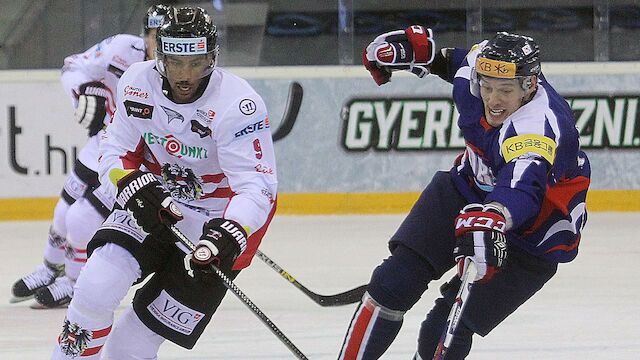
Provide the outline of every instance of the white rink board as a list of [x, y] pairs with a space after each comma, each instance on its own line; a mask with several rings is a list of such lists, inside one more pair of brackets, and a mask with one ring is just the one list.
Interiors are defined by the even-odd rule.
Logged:
[[[421, 80], [410, 74], [395, 73], [393, 82], [378, 88], [363, 67], [316, 66], [312, 67], [276, 67], [228, 68], [234, 73], [246, 78], [263, 97], [269, 110], [272, 131], [279, 127], [287, 99], [289, 85], [296, 80], [304, 87], [304, 96], [299, 116], [290, 134], [275, 144], [281, 192], [414, 192], [422, 190], [435, 171], [450, 168], [459, 150], [402, 151], [346, 151], [341, 144], [344, 121], [341, 117], [345, 106], [352, 99], [418, 98], [423, 99], [450, 98], [451, 86], [433, 75]], [[57, 196], [73, 163], [74, 152], [79, 150], [85, 142], [86, 131], [74, 122], [70, 101], [63, 91], [57, 70], [31, 71], [0, 71], [0, 141], [2, 145], [0, 159], [0, 198], [45, 197]], [[575, 96], [630, 96], [633, 100], [613, 113], [611, 121], [622, 121], [624, 111], [635, 114], [640, 124], [640, 107], [636, 98], [640, 96], [640, 62], [613, 63], [543, 64], [543, 72], [560, 93]], [[637, 148], [588, 150], [593, 170], [591, 189], [640, 189], [640, 159]], [[623, 135], [634, 141], [637, 124], [626, 120]], [[16, 108], [14, 136], [10, 127], [9, 106]], [[601, 126], [599, 130], [615, 132], [622, 124]], [[11, 165], [12, 156], [8, 146], [15, 140], [15, 166]], [[66, 159], [66, 173], [62, 165]], [[27, 174], [19, 173], [21, 167]]]
[[[638, 213], [596, 213], [590, 215], [577, 258], [573, 263], [561, 265], [557, 274], [546, 287], [485, 338], [476, 338], [470, 360], [526, 360], [530, 359], [569, 360], [600, 359], [633, 360], [640, 354], [640, 329], [638, 316], [640, 292], [637, 232]], [[332, 294], [355, 287], [367, 281], [371, 271], [387, 255], [386, 241], [402, 220], [402, 216], [276, 216], [261, 249], [305, 286], [320, 294]], [[0, 360], [40, 360], [48, 358], [65, 314], [65, 310], [31, 310], [28, 303], [8, 304], [11, 283], [40, 262], [49, 223], [45, 222], [0, 222], [0, 232], [13, 243], [0, 249], [0, 284], [8, 300], [0, 301]], [[335, 358], [355, 305], [335, 308], [321, 308], [256, 258], [254, 264], [239, 276], [237, 284], [311, 360], [327, 360]], [[172, 344], [164, 344], [159, 351], [161, 360], [241, 360], [252, 359], [271, 360], [294, 359], [287, 349], [230, 293], [195, 349], [189, 352]], [[436, 297], [441, 280], [433, 283], [420, 302], [407, 314], [401, 332], [384, 359], [408, 360], [414, 352], [418, 326]]]

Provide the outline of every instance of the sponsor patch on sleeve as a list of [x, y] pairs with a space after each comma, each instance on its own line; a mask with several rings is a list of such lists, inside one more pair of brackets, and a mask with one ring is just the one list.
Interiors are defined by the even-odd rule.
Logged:
[[551, 164], [555, 163], [554, 162], [557, 144], [551, 139], [541, 135], [529, 134], [524, 135], [520, 135], [509, 138], [504, 141], [501, 147], [503, 157], [507, 163], [519, 157], [528, 153], [533, 153], [541, 156]]
[[242, 137], [242, 136], [267, 130], [270, 128], [270, 124], [268, 116], [264, 119], [258, 121], [246, 126], [238, 131], [234, 134], [235, 138]]
[[131, 116], [143, 119], [151, 119], [153, 111], [153, 106], [133, 101], [129, 100], [125, 100], [124, 105], [126, 110], [127, 116]]

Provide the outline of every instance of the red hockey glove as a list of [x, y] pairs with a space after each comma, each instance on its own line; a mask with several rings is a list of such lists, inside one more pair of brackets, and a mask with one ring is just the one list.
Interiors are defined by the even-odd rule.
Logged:
[[474, 262], [478, 270], [475, 281], [488, 282], [504, 263], [507, 256], [507, 246], [505, 234], [506, 220], [501, 211], [493, 205], [469, 204], [462, 209], [459, 216], [455, 220], [456, 245], [454, 249], [454, 257], [458, 265], [458, 274], [462, 275], [464, 271], [464, 261], [467, 256]]
[[378, 85], [382, 85], [390, 80], [392, 71], [401, 70], [409, 71], [422, 78], [429, 73], [429, 67], [435, 56], [435, 44], [433, 38], [432, 30], [419, 25], [413, 25], [404, 30], [398, 30], [385, 33], [378, 36], [367, 47], [363, 53], [363, 63], [365, 67], [371, 74]]

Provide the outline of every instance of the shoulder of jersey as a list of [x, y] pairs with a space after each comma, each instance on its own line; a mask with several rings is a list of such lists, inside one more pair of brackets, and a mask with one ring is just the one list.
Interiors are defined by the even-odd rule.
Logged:
[[482, 48], [482, 47], [489, 41], [485, 40], [472, 46], [468, 53], [466, 57], [469, 63], [469, 66], [474, 67], [475, 67], [475, 61], [478, 56], [479, 55]]
[[219, 74], [221, 81], [221, 85], [222, 91], [226, 91], [231, 92], [239, 96], [244, 93], [248, 95], [258, 96], [258, 95], [251, 85], [244, 79], [226, 70], [222, 69], [218, 67], [216, 70]]
[[144, 60], [146, 55], [144, 40], [140, 37], [128, 34], [118, 34], [105, 41], [105, 47], [108, 47], [108, 52], [113, 58], [117, 58], [121, 66], [127, 67], [133, 63], [139, 62]]
[[127, 86], [133, 86], [145, 89], [145, 91], [151, 91], [151, 83], [150, 78], [157, 75], [157, 72], [154, 70], [155, 62], [156, 61], [150, 60], [148, 61], [138, 62], [133, 64], [125, 71], [118, 84], [118, 87], [121, 88]]
[[511, 121], [516, 128], [516, 129], [524, 127], [530, 131], [532, 129], [539, 129], [539, 131], [543, 131], [545, 126], [537, 126], [545, 123], [550, 112], [549, 103], [547, 97], [547, 93], [543, 91], [539, 91], [536, 95], [533, 100], [524, 106], [518, 111], [512, 115]]
[[109, 42], [110, 45], [121, 47], [129, 46], [131, 50], [142, 52], [144, 52], [144, 39], [141, 37], [129, 34], [117, 34], [112, 37]]

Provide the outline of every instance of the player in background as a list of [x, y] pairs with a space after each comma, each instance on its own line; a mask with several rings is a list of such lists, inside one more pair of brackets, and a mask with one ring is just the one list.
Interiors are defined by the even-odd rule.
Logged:
[[131, 64], [155, 58], [155, 33], [169, 7], [163, 5], [154, 5], [149, 8], [143, 22], [144, 29], [142, 37], [126, 34], [119, 34], [106, 39], [82, 53], [65, 58], [61, 78], [64, 89], [70, 95], [75, 111], [75, 119], [88, 130], [89, 139], [80, 152], [72, 172], [68, 177], [54, 211], [54, 215], [44, 253], [44, 262], [33, 272], [16, 281], [12, 288], [13, 302], [26, 300], [35, 297], [40, 307], [56, 307], [68, 304], [73, 294], [73, 285], [87, 259], [86, 247], [92, 236], [111, 210], [114, 200], [99, 185], [97, 170], [99, 141], [105, 125], [110, 119], [115, 109], [114, 99], [116, 86], [123, 73]]
[[457, 264], [458, 275], [441, 288], [442, 297], [438, 299], [422, 324], [415, 359], [432, 359], [457, 293], [466, 258], [474, 262], [478, 272], [445, 359], [463, 359], [470, 353], [474, 333], [484, 336], [538, 291], [555, 275], [559, 263], [572, 261], [577, 254], [582, 229], [586, 222], [585, 199], [590, 180], [590, 169], [587, 157], [580, 149], [574, 116], [566, 101], [555, 91], [542, 74], [538, 46], [533, 39], [515, 34], [501, 33], [468, 49], [443, 48], [436, 52], [432, 31], [421, 26], [412, 26], [407, 29], [386, 33], [376, 38], [364, 51], [363, 62], [378, 85], [389, 82], [393, 70], [407, 70], [422, 77], [430, 72], [453, 84], [453, 98], [459, 113], [458, 125], [464, 135], [466, 149], [455, 161], [452, 169], [436, 173], [389, 242], [390, 255], [373, 272], [368, 288], [352, 319], [338, 359], [379, 359], [389, 347], [401, 328], [404, 313], [418, 301], [430, 282], [438, 279]]
[[[193, 348], [226, 293], [225, 284], [209, 269], [213, 263], [232, 279], [249, 264], [275, 212], [277, 184], [275, 157], [266, 107], [262, 99], [247, 82], [215, 66], [218, 53], [216, 28], [204, 9], [187, 7], [178, 9], [172, 7], [158, 31], [156, 60], [131, 65], [118, 83], [115, 115], [100, 143], [99, 177], [102, 183], [117, 200], [115, 208], [93, 236], [88, 248], [90, 256], [78, 279], [52, 359], [98, 359], [104, 347], [104, 356], [111, 359], [155, 359], [161, 344], [167, 339], [185, 348]], [[133, 302], [113, 325], [114, 311], [134, 283], [154, 273], [136, 293]], [[174, 223], [188, 238], [199, 241], [193, 253], [176, 244], [177, 240], [167, 228]]]

